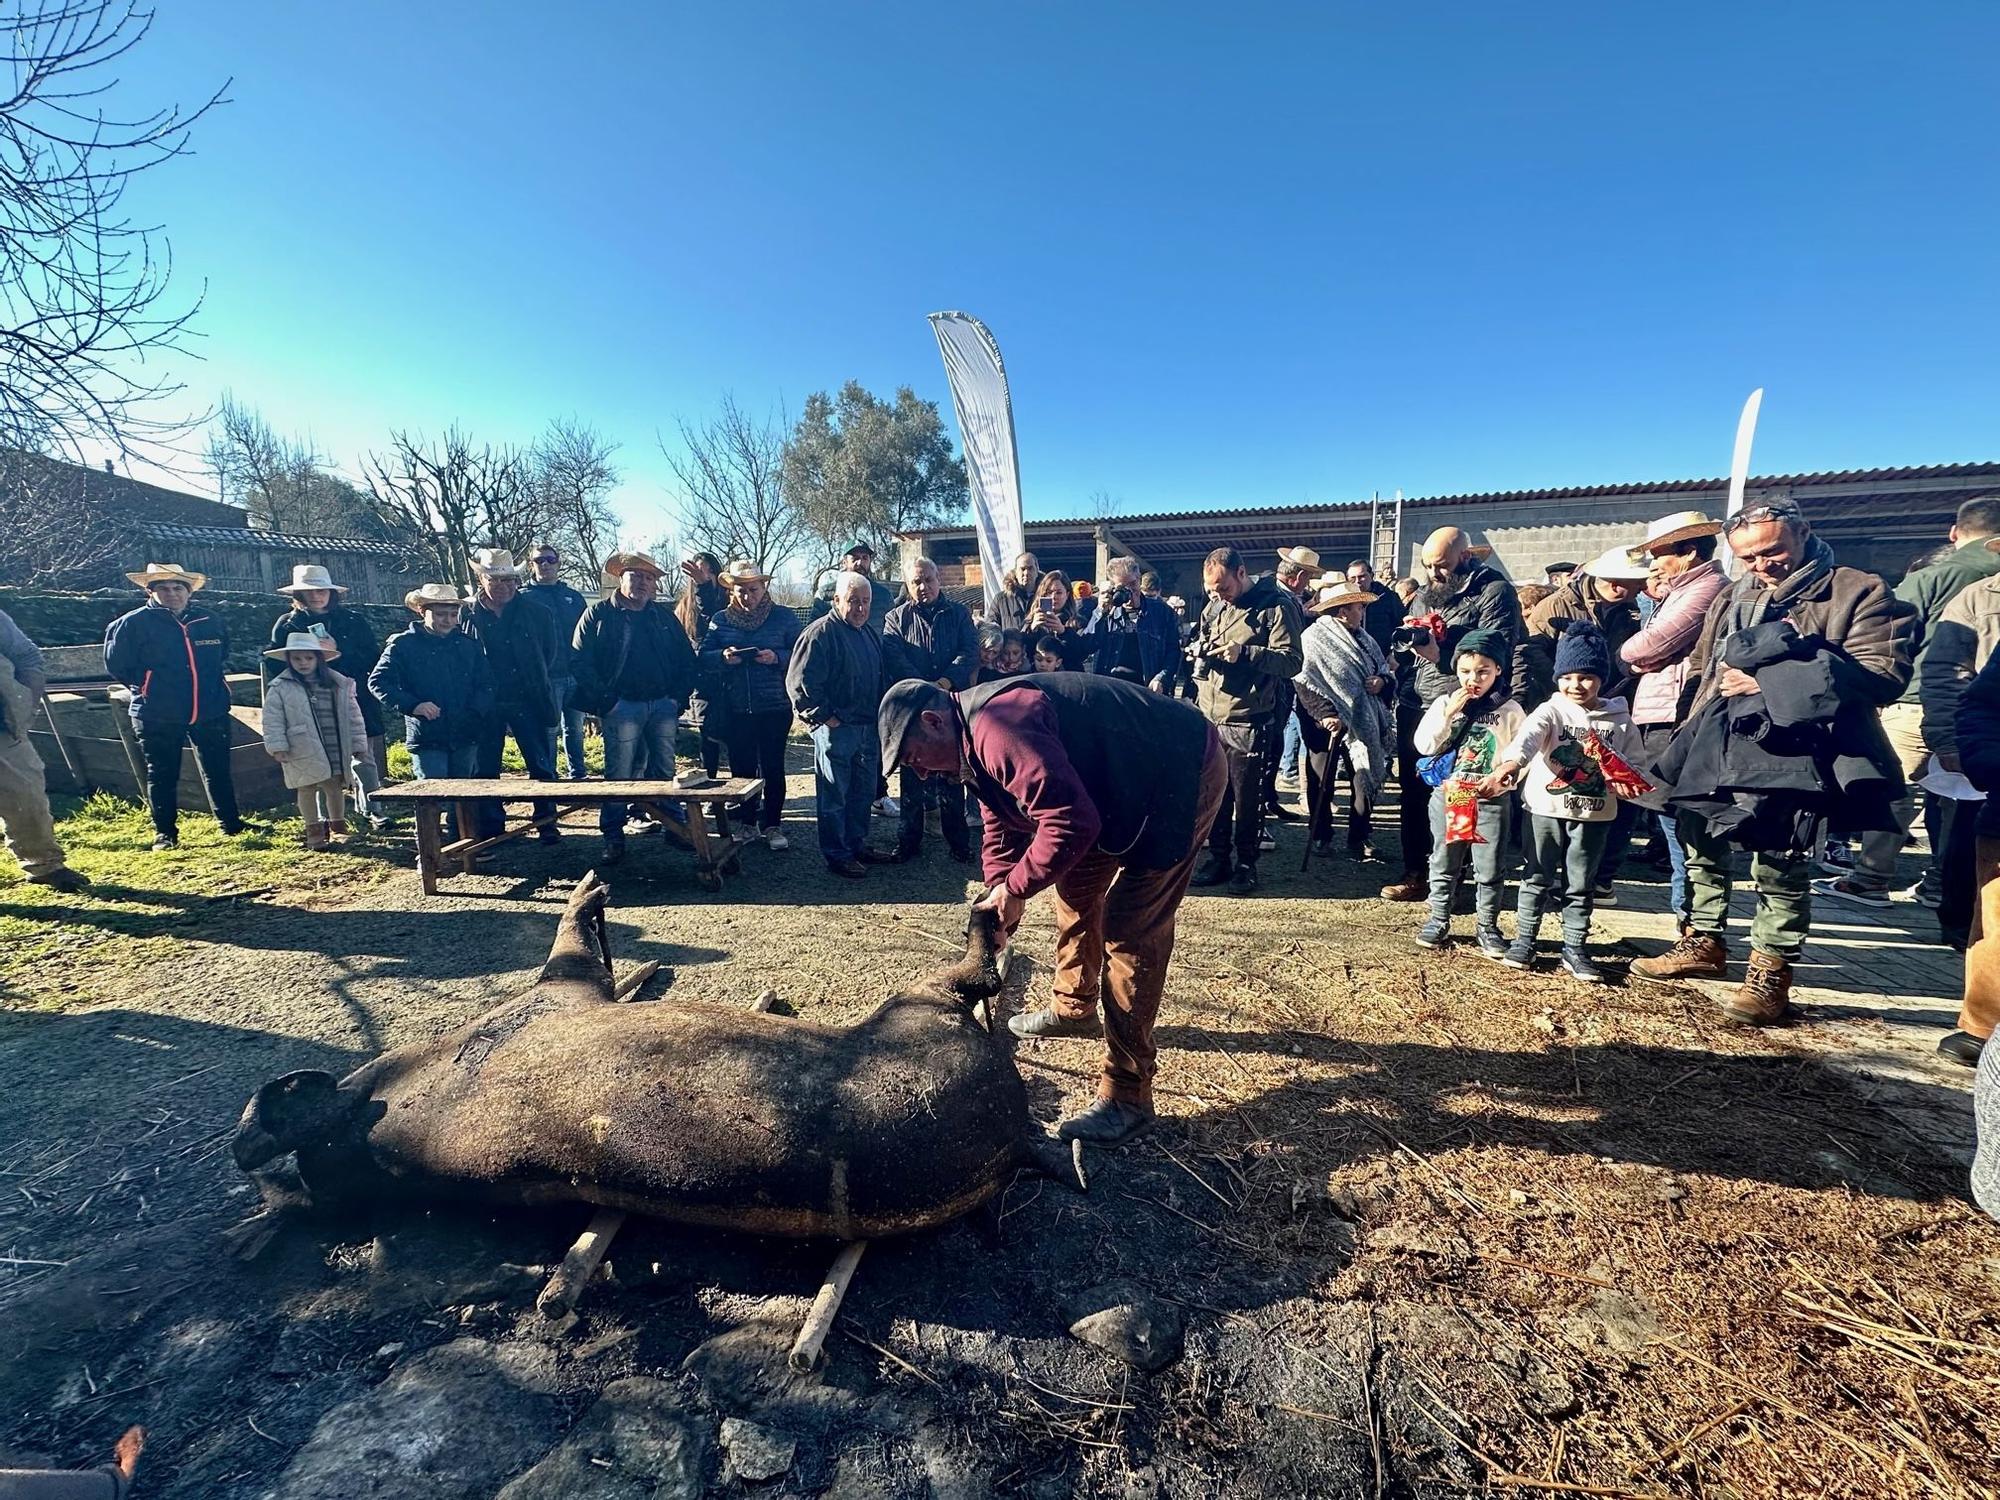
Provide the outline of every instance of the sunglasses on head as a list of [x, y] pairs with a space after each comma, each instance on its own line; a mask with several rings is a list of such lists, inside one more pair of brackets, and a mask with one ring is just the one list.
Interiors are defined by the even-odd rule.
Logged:
[[1729, 535], [1744, 526], [1775, 521], [1782, 522], [1802, 520], [1802, 511], [1794, 501], [1775, 501], [1743, 509], [1727, 519], [1723, 527], [1723, 535]]

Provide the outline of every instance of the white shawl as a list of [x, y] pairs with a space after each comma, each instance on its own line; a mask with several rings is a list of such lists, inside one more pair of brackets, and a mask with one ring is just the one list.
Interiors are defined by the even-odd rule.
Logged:
[[1297, 681], [1314, 694], [1333, 703], [1346, 730], [1346, 742], [1355, 777], [1377, 793], [1386, 779], [1389, 766], [1390, 715], [1384, 698], [1366, 691], [1366, 679], [1373, 674], [1387, 679], [1392, 673], [1383, 651], [1370, 635], [1353, 631], [1331, 614], [1319, 616], [1303, 634], [1304, 663]]

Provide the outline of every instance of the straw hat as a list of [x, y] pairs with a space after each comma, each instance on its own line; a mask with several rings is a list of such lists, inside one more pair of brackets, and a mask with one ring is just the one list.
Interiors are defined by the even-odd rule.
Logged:
[[320, 653], [324, 660], [333, 660], [340, 654], [337, 646], [329, 634], [319, 631], [310, 630], [290, 632], [283, 645], [262, 652], [265, 657], [283, 659], [293, 652], [311, 651]]
[[743, 582], [768, 582], [771, 575], [765, 572], [752, 559], [740, 558], [732, 560], [718, 576], [717, 582], [726, 587]]
[[1320, 555], [1314, 550], [1304, 547], [1279, 548], [1276, 555], [1283, 561], [1305, 570], [1317, 570], [1321, 565]]
[[1338, 585], [1321, 588], [1309, 610], [1314, 615], [1323, 614], [1343, 606], [1352, 604], [1367, 605], [1373, 603], [1375, 596], [1365, 591], [1348, 587], [1343, 578]]
[[405, 594], [405, 604], [413, 613], [424, 614], [429, 607], [449, 605], [455, 608], [466, 602], [453, 585], [442, 583], [427, 583]]
[[322, 590], [344, 594], [348, 588], [333, 582], [327, 569], [320, 565], [300, 564], [293, 567], [291, 584], [278, 587], [277, 592], [287, 595], [295, 595], [306, 590]]
[[471, 567], [476, 574], [487, 577], [519, 578], [523, 575], [512, 553], [506, 549], [494, 548], [483, 548], [476, 551], [471, 560]]
[[155, 583], [174, 582], [182, 583], [192, 592], [201, 590], [207, 582], [206, 575], [186, 570], [177, 564], [149, 562], [143, 571], [125, 574], [130, 581], [148, 591]]
[[1582, 567], [1584, 571], [1594, 578], [1609, 582], [1642, 582], [1650, 576], [1650, 567], [1636, 548], [1612, 547]]
[[637, 571], [649, 573], [655, 577], [663, 576], [665, 569], [648, 554], [641, 552], [615, 552], [606, 559], [603, 571], [604, 579], [607, 585], [615, 586], [627, 571]]
[[1646, 551], [1699, 537], [1716, 535], [1722, 530], [1722, 522], [1710, 519], [1700, 510], [1684, 510], [1669, 515], [1649, 523], [1644, 539], [1636, 550]]

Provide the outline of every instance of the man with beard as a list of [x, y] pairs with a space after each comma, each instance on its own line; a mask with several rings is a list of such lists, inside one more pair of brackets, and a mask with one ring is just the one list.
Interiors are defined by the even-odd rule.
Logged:
[[1380, 891], [1384, 900], [1415, 901], [1426, 899], [1431, 841], [1427, 792], [1418, 773], [1413, 734], [1426, 706], [1456, 689], [1456, 679], [1439, 663], [1450, 663], [1458, 640], [1471, 629], [1496, 630], [1506, 642], [1509, 661], [1524, 636], [1524, 624], [1518, 597], [1510, 581], [1484, 561], [1491, 549], [1475, 544], [1461, 527], [1446, 526], [1431, 532], [1418, 552], [1420, 587], [1408, 607], [1412, 619], [1437, 614], [1444, 626], [1442, 640], [1427, 636], [1396, 653], [1398, 672], [1397, 754], [1403, 877]]

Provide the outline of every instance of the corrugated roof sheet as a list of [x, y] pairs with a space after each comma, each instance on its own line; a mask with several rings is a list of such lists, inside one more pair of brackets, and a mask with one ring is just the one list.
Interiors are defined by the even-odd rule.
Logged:
[[362, 554], [393, 558], [405, 557], [405, 550], [392, 543], [372, 539], [297, 535], [244, 528], [175, 525], [155, 522], [140, 522], [136, 529], [145, 536], [158, 541], [186, 543], [190, 545], [244, 547], [256, 549], [307, 552]]
[[[1727, 488], [1727, 477], [1412, 497], [1403, 499], [1405, 509], [1469, 504], [1696, 492]], [[1750, 477], [1749, 488], [1898, 482], [1947, 478], [2000, 478], [2000, 462], [1980, 462]], [[1101, 524], [1115, 529], [1130, 524], [1172, 523], [1183, 520], [1268, 516], [1335, 510], [1366, 510], [1371, 501], [1353, 500], [1122, 515], [1100, 518], [1056, 518], [1027, 521], [1030, 527], [1094, 527]], [[949, 526], [910, 532], [914, 536], [944, 535], [970, 531], [970, 526]]]

